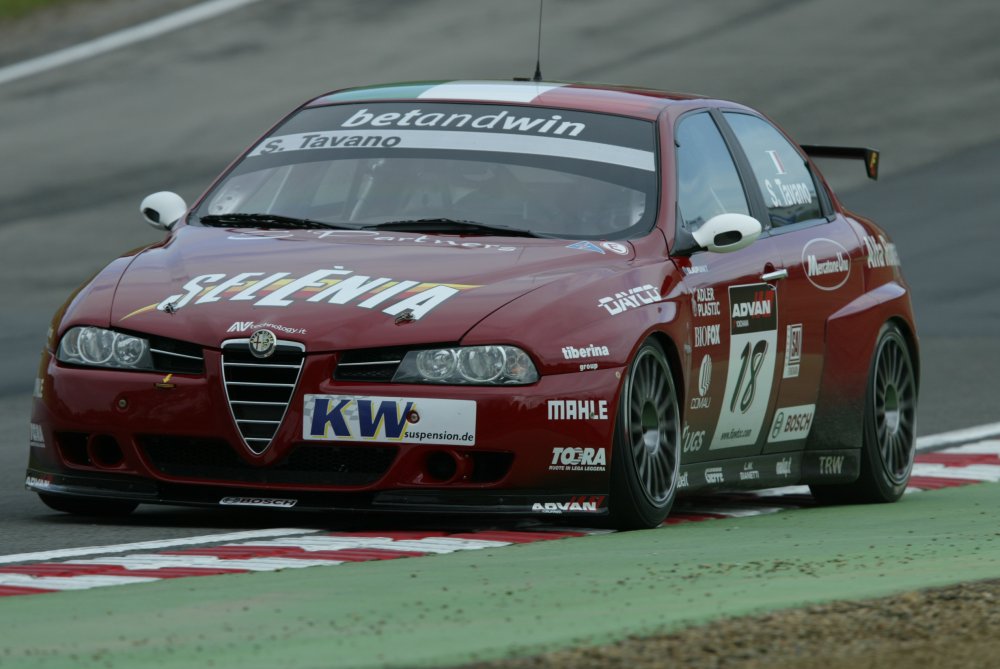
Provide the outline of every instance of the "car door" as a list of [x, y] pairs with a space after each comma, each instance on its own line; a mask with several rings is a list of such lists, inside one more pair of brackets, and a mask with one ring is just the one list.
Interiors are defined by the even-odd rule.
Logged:
[[[776, 363], [779, 357], [778, 314], [784, 288], [769, 277], [780, 276], [783, 268], [777, 245], [766, 236], [735, 252], [719, 253], [698, 250], [675, 260], [685, 274], [684, 281], [690, 292], [692, 320], [690, 343], [691, 366], [686, 391], [685, 422], [682, 435], [682, 458], [685, 463], [760, 454], [778, 385]], [[701, 111], [682, 116], [674, 132], [677, 175], [677, 218], [682, 234], [694, 232], [710, 218], [723, 213], [760, 214], [761, 208], [752, 200], [757, 195], [744, 186], [735, 162], [712, 113]], [[706, 483], [725, 483], [717, 479]]]
[[811, 430], [823, 369], [827, 318], [863, 292], [862, 252], [856, 235], [844, 218], [834, 214], [827, 194], [803, 155], [776, 127], [761, 117], [744, 112], [726, 111], [723, 115], [748, 163], [766, 207], [770, 228], [769, 235], [789, 275], [783, 282], [782, 308], [785, 317], [781, 335], [785, 340], [776, 408], [764, 448], [765, 453], [799, 450], [803, 445]]

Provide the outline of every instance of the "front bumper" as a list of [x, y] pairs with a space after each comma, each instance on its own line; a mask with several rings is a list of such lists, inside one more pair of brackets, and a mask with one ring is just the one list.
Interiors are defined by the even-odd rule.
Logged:
[[[295, 499], [295, 506], [308, 508], [515, 514], [536, 513], [606, 513], [615, 408], [622, 370], [613, 368], [546, 376], [529, 387], [465, 387], [333, 381], [334, 354], [307, 355], [289, 407], [269, 447], [259, 454], [247, 447], [236, 426], [222, 382], [220, 353], [206, 350], [204, 376], [174, 375], [166, 385], [160, 374], [66, 367], [45, 356], [40, 395], [34, 402], [27, 488], [44, 494], [126, 499], [144, 503], [215, 506], [225, 497]], [[320, 441], [309, 439], [304, 416], [305, 395], [325, 393], [333, 395], [472, 400], [477, 405], [474, 445]], [[600, 417], [550, 419], [549, 400], [587, 402], [607, 409]], [[577, 466], [572, 458], [556, 461], [555, 453], [570, 450], [600, 455], [595, 461]]]

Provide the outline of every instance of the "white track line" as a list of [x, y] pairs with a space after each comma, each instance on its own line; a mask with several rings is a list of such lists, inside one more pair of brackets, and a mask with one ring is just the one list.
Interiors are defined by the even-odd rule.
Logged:
[[924, 452], [945, 446], [978, 440], [1000, 435], [1000, 422], [996, 422], [938, 434], [919, 437], [916, 441], [916, 451]]
[[287, 536], [310, 534], [320, 531], [313, 529], [279, 528], [271, 529], [257, 530], [149, 541], [124, 544], [73, 548], [0, 556], [0, 564], [6, 564], [31, 561], [48, 560], [134, 551], [159, 549], [180, 546]]
[[22, 62], [0, 68], [0, 85], [100, 55], [139, 42], [154, 38], [169, 32], [213, 18], [239, 8], [260, 1], [258, 0], [211, 0], [147, 22], [111, 33], [90, 41]]

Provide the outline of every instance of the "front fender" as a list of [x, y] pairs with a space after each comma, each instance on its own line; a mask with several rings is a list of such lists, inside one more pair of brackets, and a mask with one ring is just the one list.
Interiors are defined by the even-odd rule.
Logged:
[[533, 356], [541, 374], [559, 374], [627, 366], [636, 347], [652, 332], [663, 331], [673, 335], [679, 311], [678, 302], [684, 295], [672, 263], [665, 261], [627, 268], [621, 271], [606, 271], [585, 275], [578, 274], [535, 290], [512, 301], [477, 324], [462, 340], [465, 345], [505, 343], [521, 347]]

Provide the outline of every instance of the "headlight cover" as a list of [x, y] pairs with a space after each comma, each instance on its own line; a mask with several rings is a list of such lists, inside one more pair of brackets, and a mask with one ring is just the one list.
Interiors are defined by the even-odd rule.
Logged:
[[536, 382], [539, 376], [529, 356], [521, 348], [505, 345], [488, 345], [430, 349], [408, 352], [400, 364], [393, 378], [393, 382], [434, 384], [497, 385], [524, 385]]
[[81, 326], [71, 328], [63, 335], [56, 356], [59, 361], [70, 364], [117, 369], [146, 370], [152, 371], [153, 367], [149, 343], [146, 339], [93, 326]]

